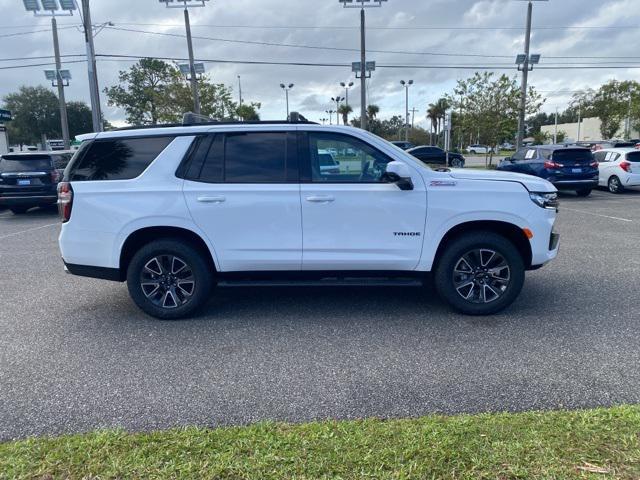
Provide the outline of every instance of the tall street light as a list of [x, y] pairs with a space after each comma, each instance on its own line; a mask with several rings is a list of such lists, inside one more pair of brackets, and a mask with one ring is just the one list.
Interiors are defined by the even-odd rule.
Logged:
[[524, 55], [518, 55], [516, 61], [519, 70], [523, 71], [522, 78], [518, 124], [518, 131], [516, 144], [516, 148], [521, 148], [524, 137], [525, 122], [526, 104], [527, 92], [528, 72], [533, 69], [533, 64], [538, 63], [540, 59], [539, 55], [530, 57], [529, 47], [530, 48], [531, 29], [533, 1], [549, 1], [547, 0], [525, 0], [528, 2], [525, 39], [525, 50]]
[[329, 115], [329, 124], [332, 125], [332, 117], [333, 113], [336, 113], [332, 110], [328, 110], [324, 112]]
[[409, 87], [414, 84], [413, 80], [409, 80], [406, 82], [403, 80], [401, 80], [400, 83], [405, 89], [406, 104], [405, 113], [405, 141], [408, 141], [409, 135], [409, 127], [410, 123], [409, 110], [409, 93], [408, 95]]
[[283, 83], [281, 83], [280, 86], [285, 92], [286, 100], [286, 118], [288, 121], [289, 117], [289, 90], [293, 88], [294, 84], [293, 83], [286, 85]]
[[387, 2], [389, 0], [337, 0], [342, 3], [344, 8], [360, 8], [360, 16], [361, 30], [360, 34], [361, 52], [360, 61], [361, 101], [361, 128], [367, 130], [367, 101], [366, 82], [367, 74], [365, 36], [365, 8], [376, 7], [381, 7], [383, 2]]
[[340, 124], [339, 117], [339, 107], [341, 102], [345, 100], [345, 97], [340, 97], [339, 95], [335, 97], [332, 97], [331, 100], [336, 103], [336, 112], [335, 110], [336, 116], [336, 120], [337, 120], [336, 124], [338, 125]]
[[349, 104], [349, 89], [355, 84], [352, 81], [348, 83], [348, 84], [344, 82], [340, 82], [340, 84], [345, 90], [346, 105], [348, 106]]
[[57, 0], [43, 0], [39, 2], [36, 0], [24, 0], [25, 9], [37, 16], [50, 16], [53, 35], [53, 42], [55, 61], [55, 70], [49, 70], [45, 71], [46, 78], [51, 81], [53, 87], [57, 87], [58, 93], [61, 127], [64, 145], [65, 150], [70, 149], [70, 138], [64, 87], [68, 86], [71, 76], [69, 70], [62, 70], [61, 64], [57, 25], [56, 16], [71, 16], [76, 8], [75, 2], [66, 0], [60, 0], [60, 6]]
[[194, 113], [199, 115], [201, 112], [200, 100], [198, 91], [197, 74], [194, 62], [194, 57], [191, 32], [189, 10], [190, 7], [205, 7], [208, 0], [158, 0], [162, 3], [165, 3], [167, 8], [183, 8], [186, 31], [189, 60], [190, 74], [190, 80], [194, 105]]

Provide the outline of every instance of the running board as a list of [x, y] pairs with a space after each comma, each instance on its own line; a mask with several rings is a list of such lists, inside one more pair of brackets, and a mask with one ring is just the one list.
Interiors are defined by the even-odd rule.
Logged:
[[316, 280], [294, 280], [296, 279], [287, 280], [281, 279], [273, 280], [263, 279], [265, 280], [253, 279], [239, 280], [222, 279], [217, 282], [217, 286], [222, 287], [317, 287], [321, 286], [330, 287], [357, 286], [364, 286], [368, 287], [383, 286], [418, 287], [423, 286], [423, 280], [416, 278], [324, 278]]

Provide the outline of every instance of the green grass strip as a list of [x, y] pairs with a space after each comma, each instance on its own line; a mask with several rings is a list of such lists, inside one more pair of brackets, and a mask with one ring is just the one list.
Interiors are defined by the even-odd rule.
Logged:
[[371, 479], [524, 479], [605, 478], [640, 479], [640, 406], [622, 406], [589, 410], [445, 416], [429, 416], [415, 419], [387, 420], [327, 421], [302, 424], [262, 423], [250, 426], [209, 429], [189, 428], [143, 433], [129, 433], [119, 430], [113, 430], [49, 438], [33, 438], [0, 444], [0, 478], [5, 479]]

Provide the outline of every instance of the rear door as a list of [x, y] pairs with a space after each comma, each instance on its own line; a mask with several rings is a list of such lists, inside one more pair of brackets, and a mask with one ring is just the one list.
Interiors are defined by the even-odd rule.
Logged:
[[204, 136], [196, 140], [183, 188], [184, 195], [191, 214], [196, 224], [204, 231], [214, 248], [222, 271], [300, 270], [302, 258], [302, 228], [296, 135], [293, 130], [251, 131], [244, 130]]
[[[301, 195], [303, 226], [303, 259], [302, 266], [304, 270], [412, 270], [417, 266], [421, 254], [426, 216], [426, 190], [421, 177], [416, 172], [413, 190], [400, 190], [397, 185], [385, 182], [383, 176], [388, 162], [392, 159], [364, 141], [346, 134], [315, 131], [300, 133], [301, 157]], [[340, 174], [326, 175], [319, 167], [319, 152], [333, 147], [340, 151], [348, 149], [356, 153], [349, 159], [349, 167], [339, 158], [341, 169]]]
[[50, 155], [46, 154], [34, 154], [24, 155], [17, 154], [15, 155], [3, 155], [0, 159], [0, 194], [7, 196], [49, 196], [53, 195], [52, 173], [52, 163]]

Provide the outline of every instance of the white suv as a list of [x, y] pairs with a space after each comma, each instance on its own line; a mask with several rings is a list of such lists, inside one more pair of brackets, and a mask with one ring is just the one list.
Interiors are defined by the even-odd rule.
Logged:
[[[552, 231], [557, 211], [557, 190], [545, 180], [526, 175], [475, 170], [433, 170], [400, 149], [373, 134], [352, 127], [322, 126], [308, 122], [262, 122], [254, 124], [216, 124], [124, 130], [85, 135], [83, 144], [67, 168], [59, 190], [59, 207], [63, 222], [59, 243], [66, 269], [73, 274], [126, 282], [133, 301], [148, 314], [165, 319], [186, 317], [207, 302], [212, 286], [288, 284], [331, 285], [419, 285], [430, 271], [439, 294], [456, 309], [467, 314], [491, 314], [511, 305], [523, 286], [525, 270], [536, 269], [557, 256], [559, 236]], [[320, 158], [324, 151], [338, 151], [339, 172], [323, 170]]]

